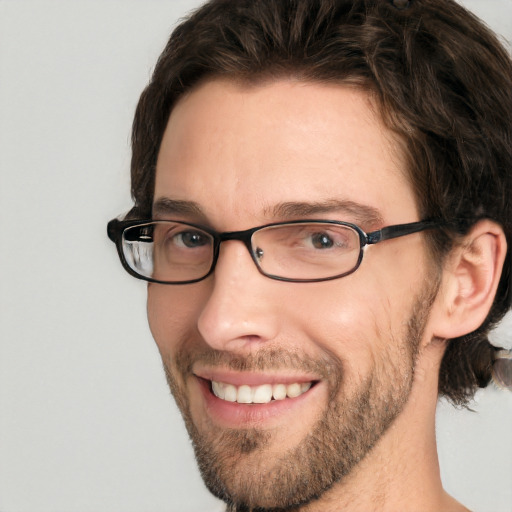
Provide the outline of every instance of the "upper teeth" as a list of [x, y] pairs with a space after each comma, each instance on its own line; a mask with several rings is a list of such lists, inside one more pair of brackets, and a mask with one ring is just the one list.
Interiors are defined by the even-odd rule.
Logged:
[[276, 400], [282, 400], [287, 397], [294, 398], [306, 392], [312, 386], [311, 382], [286, 384], [265, 384], [258, 386], [250, 386], [246, 385], [236, 386], [229, 384], [220, 382], [212, 381], [212, 388], [213, 392], [217, 397], [227, 401], [246, 404], [255, 403], [263, 404], [268, 403], [274, 398]]

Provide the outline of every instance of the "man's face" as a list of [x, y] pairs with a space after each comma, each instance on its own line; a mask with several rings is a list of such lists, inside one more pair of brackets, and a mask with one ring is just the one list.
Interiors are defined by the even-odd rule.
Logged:
[[[414, 362], [421, 343], [434, 290], [427, 284], [427, 256], [422, 235], [416, 234], [370, 246], [358, 271], [342, 279], [315, 283], [286, 283], [260, 275], [245, 246], [240, 241], [223, 241], [215, 273], [200, 283], [181, 285], [148, 285], [148, 312], [151, 329], [161, 353], [170, 385], [187, 425], [205, 481], [212, 492], [224, 499], [253, 506], [282, 508], [314, 499], [358, 467], [406, 404], [413, 381]], [[172, 113], [161, 146], [157, 165], [154, 218], [181, 220], [204, 225], [221, 232], [243, 230], [268, 223], [308, 218], [350, 221], [369, 231], [388, 225], [419, 221], [414, 196], [405, 174], [403, 161], [389, 134], [375, 114], [367, 94], [347, 86], [282, 81], [250, 87], [218, 80], [206, 83], [179, 101]], [[213, 393], [212, 386], [222, 389], [220, 398]], [[266, 403], [240, 403], [254, 400]]]

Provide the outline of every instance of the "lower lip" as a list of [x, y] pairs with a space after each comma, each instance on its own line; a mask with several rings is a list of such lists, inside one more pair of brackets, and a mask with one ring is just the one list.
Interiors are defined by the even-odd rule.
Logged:
[[199, 386], [205, 403], [205, 407], [210, 417], [218, 424], [227, 428], [248, 427], [258, 424], [260, 427], [262, 423], [269, 427], [274, 423], [279, 423], [283, 417], [299, 408], [316, 395], [321, 387], [321, 383], [317, 383], [300, 396], [293, 398], [286, 398], [282, 400], [273, 400], [265, 404], [240, 404], [236, 402], [230, 402], [219, 398], [213, 394], [209, 381], [196, 377], [194, 377]]

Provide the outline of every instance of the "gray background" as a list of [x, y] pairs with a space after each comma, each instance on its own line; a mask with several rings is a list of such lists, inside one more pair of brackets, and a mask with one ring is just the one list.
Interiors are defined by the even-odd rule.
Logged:
[[[0, 0], [0, 475], [0, 512], [158, 512], [162, 511], [203, 512], [220, 506], [203, 488], [179, 414], [169, 396], [158, 354], [146, 325], [144, 285], [125, 274], [105, 233], [106, 221], [130, 207], [128, 170], [130, 125], [136, 101], [175, 21], [200, 2], [193, 0], [56, 1]], [[490, 389], [479, 393], [472, 413], [439, 404], [438, 435], [443, 478], [448, 490], [478, 512], [512, 511], [512, 393]], [[512, 0], [469, 0], [464, 2], [508, 40], [512, 39]], [[498, 335], [502, 344], [512, 345], [512, 320], [510, 315]]]

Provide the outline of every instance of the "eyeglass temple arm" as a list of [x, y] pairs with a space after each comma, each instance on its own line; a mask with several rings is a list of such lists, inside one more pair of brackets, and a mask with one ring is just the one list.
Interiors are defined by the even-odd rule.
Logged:
[[120, 221], [117, 219], [113, 219], [107, 223], [107, 233], [109, 238], [112, 242], [116, 242], [117, 236], [118, 236], [119, 226]]
[[425, 230], [439, 227], [443, 225], [443, 222], [433, 221], [420, 221], [418, 222], [395, 225], [382, 228], [382, 229], [367, 233], [367, 244], [374, 244], [384, 240], [392, 239]]
[[119, 240], [122, 233], [125, 228], [131, 226], [135, 225], [139, 223], [150, 222], [145, 220], [126, 220], [118, 218], [115, 218], [108, 222], [107, 227], [107, 234], [110, 240], [115, 243]]

